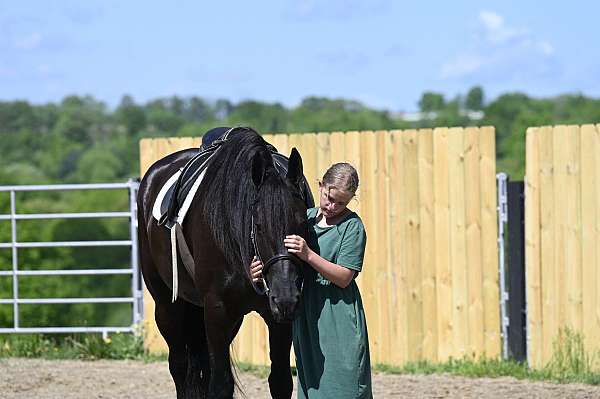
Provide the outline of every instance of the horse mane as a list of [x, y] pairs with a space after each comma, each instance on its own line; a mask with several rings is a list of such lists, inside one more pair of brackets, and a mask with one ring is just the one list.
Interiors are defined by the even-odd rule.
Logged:
[[[284, 250], [283, 238], [287, 232], [286, 225], [292, 211], [290, 204], [291, 196], [288, 186], [275, 169], [267, 143], [256, 131], [250, 128], [236, 128], [221, 147], [208, 168], [203, 182], [205, 195], [201, 206], [203, 217], [207, 224], [215, 244], [230, 265], [243, 267], [243, 272], [249, 276], [249, 265], [254, 253], [250, 237], [252, 226], [252, 212], [258, 205], [261, 209], [262, 231], [268, 236], [277, 238], [277, 251]], [[252, 160], [258, 152], [266, 166], [263, 182], [257, 189], [252, 178]]]

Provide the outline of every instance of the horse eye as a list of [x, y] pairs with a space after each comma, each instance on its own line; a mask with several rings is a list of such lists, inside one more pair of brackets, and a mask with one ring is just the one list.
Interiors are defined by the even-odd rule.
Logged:
[[304, 218], [299, 218], [296, 220], [298, 229], [303, 232], [307, 231], [308, 225], [307, 220]]

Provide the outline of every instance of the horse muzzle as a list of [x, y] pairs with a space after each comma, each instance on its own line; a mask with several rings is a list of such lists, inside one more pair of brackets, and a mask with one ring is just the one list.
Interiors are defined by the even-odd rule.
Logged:
[[291, 322], [295, 317], [297, 312], [300, 299], [300, 293], [294, 295], [278, 296], [271, 294], [269, 296], [269, 305], [272, 313], [276, 322], [284, 323], [285, 322]]

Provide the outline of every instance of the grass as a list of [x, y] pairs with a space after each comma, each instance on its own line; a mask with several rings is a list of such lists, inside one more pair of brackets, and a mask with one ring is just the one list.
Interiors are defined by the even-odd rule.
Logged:
[[584, 338], [582, 334], [576, 333], [569, 329], [562, 329], [553, 344], [553, 357], [544, 369], [550, 376], [554, 380], [558, 382], [579, 382], [596, 385], [600, 385], [600, 352], [595, 352], [591, 354], [585, 351], [584, 346]]
[[[238, 371], [236, 372], [248, 373], [252, 374], [257, 377], [262, 378], [267, 378], [270, 372], [270, 366], [263, 366], [255, 365], [248, 363], [235, 361], [234, 368]], [[295, 368], [293, 368], [292, 372], [295, 376]]]
[[468, 358], [458, 359], [452, 359], [443, 363], [432, 363], [424, 361], [408, 363], [401, 367], [397, 367], [377, 364], [372, 370], [379, 372], [397, 374], [448, 374], [475, 378], [486, 377], [492, 378], [499, 377], [513, 377], [519, 379], [565, 383], [581, 383], [593, 385], [600, 385], [600, 358], [599, 353], [589, 355], [584, 349], [583, 336], [568, 329], [561, 329], [553, 344], [553, 355], [551, 359], [542, 369], [530, 369], [527, 364], [512, 360], [490, 359], [484, 357], [477, 359]]
[[[446, 374], [476, 378], [485, 377], [513, 377], [519, 379], [565, 383], [582, 383], [600, 386], [600, 353], [589, 354], [584, 349], [583, 336], [568, 329], [562, 329], [553, 344], [553, 357], [542, 369], [531, 369], [526, 364], [510, 360], [490, 359], [484, 357], [477, 359], [472, 358], [452, 359], [442, 363], [432, 363], [424, 361], [408, 363], [400, 367], [378, 364], [373, 367], [373, 371], [394, 374]], [[63, 335], [43, 335], [37, 334], [0, 336], [0, 358], [17, 357], [56, 359], [76, 359], [85, 360], [108, 359], [128, 359], [148, 362], [166, 360], [166, 354], [155, 355], [145, 352], [141, 335], [115, 333], [104, 340], [101, 335], [91, 334]], [[265, 379], [271, 369], [267, 366], [259, 366], [237, 361], [235, 367], [238, 372], [249, 373]], [[296, 374], [295, 367], [292, 373]]]
[[495, 377], [510, 376], [521, 379], [530, 379], [537, 372], [528, 368], [526, 364], [510, 360], [489, 359], [485, 358], [477, 359], [463, 358], [465, 359], [451, 359], [446, 362], [440, 363], [433, 363], [425, 361], [415, 362], [408, 363], [401, 367], [397, 367], [378, 364], [372, 370], [379, 372], [395, 374], [449, 374], [476, 378], [483, 377]]
[[109, 359], [124, 359], [149, 361], [166, 359], [165, 356], [150, 355], [144, 351], [142, 337], [131, 334], [116, 333], [105, 339], [99, 334], [44, 335], [40, 334], [29, 334], [0, 336], [0, 358], [15, 357], [55, 359], [77, 359], [86, 360]]

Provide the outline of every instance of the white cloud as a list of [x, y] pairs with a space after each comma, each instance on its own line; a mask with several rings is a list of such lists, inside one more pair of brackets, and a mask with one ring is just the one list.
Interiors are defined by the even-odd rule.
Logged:
[[551, 55], [554, 54], [554, 49], [552, 45], [547, 42], [544, 41], [539, 44], [539, 45], [542, 52], [547, 55]]
[[464, 55], [462, 56], [457, 56], [454, 60], [447, 63], [442, 66], [442, 78], [447, 78], [458, 77], [476, 72], [485, 64], [484, 60], [480, 57], [476, 55]]
[[505, 44], [514, 40], [526, 40], [527, 35], [527, 31], [523, 29], [518, 29], [506, 26], [503, 17], [491, 11], [481, 11], [479, 15], [479, 21], [483, 29], [485, 38], [491, 43], [496, 44]]
[[441, 65], [440, 76], [444, 79], [459, 79], [484, 83], [487, 79], [496, 83], [519, 81], [527, 84], [529, 80], [538, 79], [545, 79], [561, 70], [560, 65], [556, 62], [554, 47], [548, 41], [539, 39], [528, 30], [508, 25], [502, 16], [492, 11], [481, 11], [478, 16], [478, 22], [476, 40], [466, 45], [471, 48], [462, 51], [454, 57]]
[[504, 23], [504, 18], [499, 15], [493, 12], [485, 11], [481, 11], [479, 17], [480, 21], [483, 23], [488, 30], [496, 30], [501, 29]]
[[30, 50], [34, 49], [38, 47], [42, 41], [42, 36], [39, 32], [35, 32], [25, 36], [14, 39], [13, 46], [18, 49], [25, 50]]

